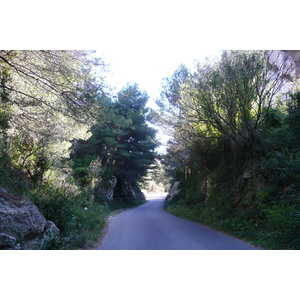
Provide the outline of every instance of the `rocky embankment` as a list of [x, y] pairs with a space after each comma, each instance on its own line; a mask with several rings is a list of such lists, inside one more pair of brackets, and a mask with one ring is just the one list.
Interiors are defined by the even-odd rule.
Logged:
[[31, 249], [45, 249], [50, 242], [57, 236], [59, 235], [59, 230], [52, 221], [47, 221], [34, 204], [27, 200], [19, 198], [8, 193], [5, 189], [0, 187], [0, 249], [14, 250]]
[[174, 182], [170, 189], [170, 190], [167, 196], [166, 197], [166, 202], [167, 202], [172, 200], [174, 196], [178, 194], [180, 190], [179, 189], [179, 181], [175, 181], [177, 182]]

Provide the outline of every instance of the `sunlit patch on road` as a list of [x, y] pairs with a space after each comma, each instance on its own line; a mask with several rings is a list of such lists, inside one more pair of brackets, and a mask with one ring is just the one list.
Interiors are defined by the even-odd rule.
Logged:
[[148, 193], [150, 194], [145, 194], [145, 196], [147, 201], [155, 199], [159, 199], [166, 198], [166, 197], [168, 193]]

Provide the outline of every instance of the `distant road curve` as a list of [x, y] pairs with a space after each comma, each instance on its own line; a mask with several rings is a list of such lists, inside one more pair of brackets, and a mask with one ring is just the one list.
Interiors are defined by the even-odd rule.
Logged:
[[213, 230], [207, 227], [166, 213], [163, 209], [165, 196], [157, 195], [150, 198], [146, 204], [123, 212], [116, 216], [110, 221], [107, 234], [103, 240], [99, 250], [259, 250], [257, 248], [237, 239]]

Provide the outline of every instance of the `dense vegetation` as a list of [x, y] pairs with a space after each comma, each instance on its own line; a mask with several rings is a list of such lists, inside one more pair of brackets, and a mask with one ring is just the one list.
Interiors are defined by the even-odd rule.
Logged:
[[[192, 72], [182, 64], [172, 77], [165, 79], [161, 98], [157, 102], [160, 108], [157, 113], [146, 107], [148, 95], [140, 90], [136, 84], [126, 86], [114, 96], [104, 82], [108, 66], [100, 59], [96, 59], [91, 51], [10, 51], [0, 50], [0, 185], [12, 193], [29, 199], [35, 203], [47, 220], [53, 221], [61, 231], [60, 237], [47, 246], [52, 249], [75, 249], [85, 247], [99, 238], [107, 216], [114, 210], [139, 205], [145, 200], [142, 189], [154, 192], [167, 191], [170, 185], [168, 178], [172, 175], [180, 184], [180, 193], [166, 205], [166, 209], [172, 213], [214, 227], [267, 249], [300, 249], [300, 91], [294, 83], [284, 94], [281, 89], [293, 80], [291, 65], [280, 52], [264, 51], [224, 51], [221, 59], [197, 65], [196, 71]], [[166, 155], [159, 155], [154, 151], [158, 143], [155, 137], [156, 132], [148, 123], [154, 121], [172, 137]]]
[[275, 51], [225, 51], [220, 60], [197, 65], [197, 69], [193, 74], [183, 65], [174, 73], [173, 77], [165, 79], [161, 100], [157, 101], [161, 109], [157, 117], [160, 123], [173, 137], [168, 149], [167, 164], [174, 164], [175, 180], [180, 180], [180, 193], [167, 204], [167, 210], [179, 216], [203, 223], [267, 249], [300, 249], [300, 121], [300, 90], [293, 88], [284, 94], [280, 93], [284, 85], [291, 80], [291, 65], [284, 57], [280, 60]]
[[[60, 238], [54, 241], [49, 247], [63, 249], [71, 249], [85, 247], [90, 240], [97, 240], [105, 223], [105, 218], [112, 210], [140, 204], [144, 199], [140, 190], [143, 179], [155, 158], [154, 150], [157, 145], [155, 138], [155, 130], [146, 125], [151, 118], [150, 112], [146, 107], [148, 97], [146, 93], [139, 90], [137, 85], [127, 85], [115, 98], [105, 84], [106, 66], [104, 62], [93, 57], [93, 53], [88, 51], [8, 51], [0, 50], [0, 133], [1, 137], [0, 160], [1, 171], [0, 178], [0, 185], [10, 192], [32, 200], [47, 220], [52, 220], [61, 231]], [[107, 192], [115, 180], [116, 187], [112, 198], [107, 196]]]

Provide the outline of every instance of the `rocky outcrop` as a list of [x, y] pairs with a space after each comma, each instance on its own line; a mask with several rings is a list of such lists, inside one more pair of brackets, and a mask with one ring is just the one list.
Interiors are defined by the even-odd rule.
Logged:
[[111, 180], [109, 180], [109, 186], [106, 191], [106, 198], [111, 201], [112, 200], [113, 200], [114, 191], [115, 185], [116, 187], [117, 180], [115, 176], [112, 176]]
[[110, 180], [109, 179], [108, 184], [104, 185], [103, 183], [99, 182], [98, 181], [97, 187], [97, 191], [105, 198], [110, 201], [112, 201], [113, 200], [114, 192], [115, 187], [117, 183], [117, 180], [115, 176], [112, 176]]
[[52, 221], [47, 221], [32, 202], [16, 197], [8, 193], [5, 189], [1, 188], [0, 191], [0, 249], [40, 249], [45, 248], [47, 244], [59, 234], [59, 230]]
[[13, 237], [9, 235], [4, 233], [0, 233], [0, 247], [3, 248], [13, 248], [16, 244], [16, 239]]
[[104, 183], [99, 180], [97, 184], [95, 189], [96, 193], [100, 194], [105, 200], [105, 204], [108, 205], [107, 201], [113, 201], [114, 199], [118, 199], [125, 202], [131, 199], [131, 200], [140, 201], [145, 201], [145, 197], [143, 193], [135, 186], [134, 188], [132, 185], [126, 178], [119, 176], [118, 178], [114, 176], [113, 175], [109, 181]]
[[37, 235], [36, 237], [26, 243], [26, 245], [25, 245], [27, 249], [46, 249], [49, 244], [50, 243], [55, 240], [55, 238], [59, 235], [60, 231], [52, 221], [47, 221], [43, 232], [41, 235]]
[[118, 190], [115, 192], [119, 193], [118, 192], [123, 196], [120, 197], [124, 199], [128, 199], [132, 198], [136, 200], [138, 200], [138, 199], [134, 190], [132, 187], [132, 185], [124, 178], [120, 177], [119, 179], [118, 177], [118, 181], [117, 183], [120, 190], [121, 187], [121, 194], [119, 189], [119, 192]]
[[139, 202], [145, 201], [145, 196], [138, 187], [131, 184], [126, 178], [122, 177], [118, 177], [117, 180], [116, 186], [114, 190], [114, 199], [120, 199], [123, 201], [131, 201], [133, 200]]
[[179, 181], [175, 181], [170, 189], [170, 190], [166, 198], [166, 201], [170, 201], [172, 200], [174, 196], [178, 194], [180, 190], [179, 189]]

